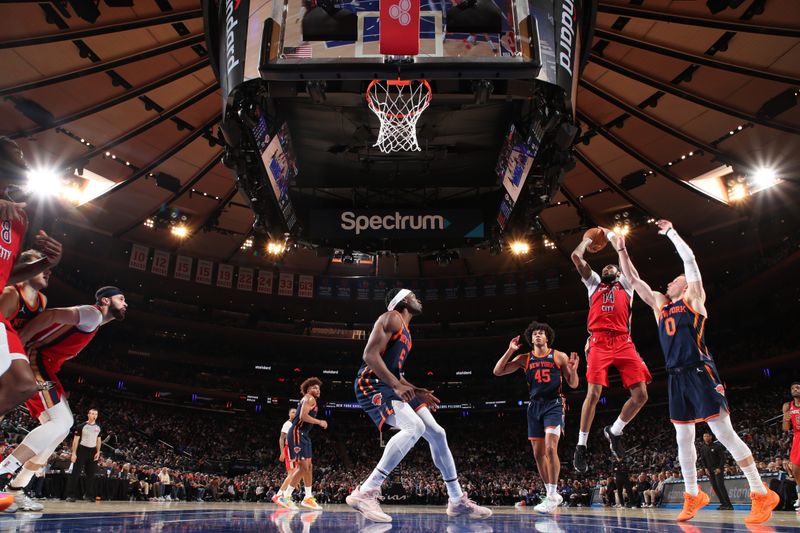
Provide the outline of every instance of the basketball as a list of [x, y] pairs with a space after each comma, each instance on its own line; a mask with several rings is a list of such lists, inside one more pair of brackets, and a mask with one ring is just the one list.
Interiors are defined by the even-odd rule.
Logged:
[[15, 499], [11, 494], [5, 493], [0, 492], [0, 512], [6, 509], [14, 503]]
[[588, 251], [592, 253], [596, 253], [603, 249], [608, 243], [608, 239], [606, 236], [605, 231], [601, 228], [591, 228], [584, 233], [584, 239], [588, 238], [592, 240], [592, 243], [587, 248]]

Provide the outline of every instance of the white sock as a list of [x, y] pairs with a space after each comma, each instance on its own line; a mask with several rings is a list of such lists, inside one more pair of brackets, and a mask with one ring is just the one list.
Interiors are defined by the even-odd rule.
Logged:
[[610, 431], [613, 435], [618, 436], [622, 434], [624, 428], [627, 424], [627, 422], [623, 421], [619, 416], [613, 424], [610, 429]]
[[280, 489], [277, 492], [277, 497], [280, 498], [284, 496], [284, 491]]
[[555, 484], [545, 484], [546, 489], [548, 497], [557, 493], [557, 485]]
[[766, 494], [767, 490], [763, 484], [755, 462], [745, 467], [740, 467], [748, 481], [751, 493]]
[[463, 496], [463, 492], [459, 482], [457, 479], [449, 481], [445, 481], [446, 488], [448, 493], [448, 497], [450, 501], [456, 502], [460, 501]]
[[578, 445], [581, 446], [586, 446], [588, 440], [589, 432], [585, 432], [581, 431], [579, 433]]
[[313, 496], [312, 492], [311, 487], [307, 486], [305, 486], [305, 498], [309, 498]]
[[0, 474], [15, 473], [23, 465], [14, 455], [10, 455], [0, 463]]
[[21, 490], [25, 488], [28, 484], [34, 475], [36, 471], [27, 469], [28, 468], [23, 467], [10, 483], [9, 487], [13, 490]]
[[293, 486], [289, 485], [288, 485], [286, 490], [284, 492], [284, 497], [291, 497], [295, 488]]

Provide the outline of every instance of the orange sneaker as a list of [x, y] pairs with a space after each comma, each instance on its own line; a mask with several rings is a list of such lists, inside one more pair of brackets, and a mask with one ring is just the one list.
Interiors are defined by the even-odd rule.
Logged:
[[683, 509], [676, 519], [679, 521], [686, 521], [692, 519], [700, 509], [708, 504], [710, 500], [708, 495], [700, 489], [698, 493], [695, 497], [688, 493], [684, 492], [684, 505]]
[[751, 511], [747, 518], [745, 518], [745, 523], [750, 524], [758, 524], [766, 521], [770, 519], [773, 510], [780, 503], [780, 498], [778, 494], [767, 488], [767, 494], [750, 493], [750, 497], [752, 502], [751, 507]]

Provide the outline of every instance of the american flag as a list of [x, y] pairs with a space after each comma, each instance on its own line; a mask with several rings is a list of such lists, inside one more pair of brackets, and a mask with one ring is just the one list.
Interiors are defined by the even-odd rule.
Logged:
[[288, 47], [284, 48], [284, 55], [286, 59], [293, 59], [312, 58], [312, 44], [305, 44], [295, 47]]

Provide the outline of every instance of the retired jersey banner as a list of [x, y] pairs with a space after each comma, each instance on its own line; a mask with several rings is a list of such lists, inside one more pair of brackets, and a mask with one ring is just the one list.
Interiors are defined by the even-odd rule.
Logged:
[[252, 286], [253, 282], [254, 272], [252, 268], [244, 267], [240, 267], [238, 274], [237, 286], [237, 290], [252, 291]]
[[322, 277], [318, 279], [317, 288], [317, 296], [324, 298], [329, 298], [333, 296], [332, 279], [327, 277]]
[[234, 269], [233, 265], [225, 264], [218, 265], [217, 278], [217, 286], [224, 288], [231, 288], [232, 286], [233, 275]]
[[175, 269], [174, 273], [174, 277], [177, 279], [188, 281], [191, 279], [191, 272], [193, 260], [191, 257], [186, 256], [178, 255], [176, 259]]
[[341, 299], [350, 299], [352, 295], [351, 288], [351, 284], [350, 279], [344, 278], [339, 278], [336, 283], [336, 298]]
[[477, 286], [477, 282], [476, 278], [468, 278], [464, 284], [464, 297], [469, 298], [473, 298], [477, 297], [478, 293]]
[[488, 297], [492, 297], [496, 296], [497, 292], [497, 284], [496, 277], [492, 276], [486, 276], [483, 280], [483, 296]]
[[299, 278], [298, 292], [298, 296], [302, 298], [312, 298], [314, 293], [314, 280], [313, 276], [309, 275], [300, 275]]
[[427, 280], [423, 295], [422, 296], [424, 300], [430, 301], [434, 301], [439, 299], [439, 288], [435, 280]]
[[386, 296], [387, 288], [387, 281], [380, 279], [374, 281], [373, 286], [373, 294], [372, 299], [375, 301], [384, 301]]
[[539, 290], [539, 280], [533, 272], [528, 272], [524, 274], [524, 280], [525, 292], [529, 293], [538, 292]]
[[273, 272], [265, 270], [259, 270], [258, 273], [257, 292], [263, 294], [273, 294]]
[[195, 277], [195, 281], [201, 284], [210, 285], [212, 281], [213, 266], [213, 262], [206, 260], [198, 260], [197, 269]]
[[420, 38], [420, 2], [413, 0], [381, 0], [380, 5], [380, 23], [379, 27], [380, 51], [381, 55], [415, 56], [419, 54]]
[[283, 296], [292, 296], [294, 291], [294, 274], [290, 273], [280, 273], [279, 278], [278, 295]]
[[445, 296], [445, 299], [457, 299], [459, 296], [459, 285], [457, 280], [450, 279], [445, 282], [445, 288], [444, 292]]
[[356, 293], [356, 298], [359, 300], [370, 300], [370, 292], [371, 284], [370, 280], [362, 279], [357, 280]]
[[129, 264], [130, 268], [142, 271], [146, 270], [147, 261], [149, 253], [149, 248], [138, 244], [133, 244]]
[[154, 250], [153, 262], [151, 266], [151, 273], [166, 277], [168, 275], [168, 271], [170, 259], [170, 254], [167, 252], [159, 250]]

